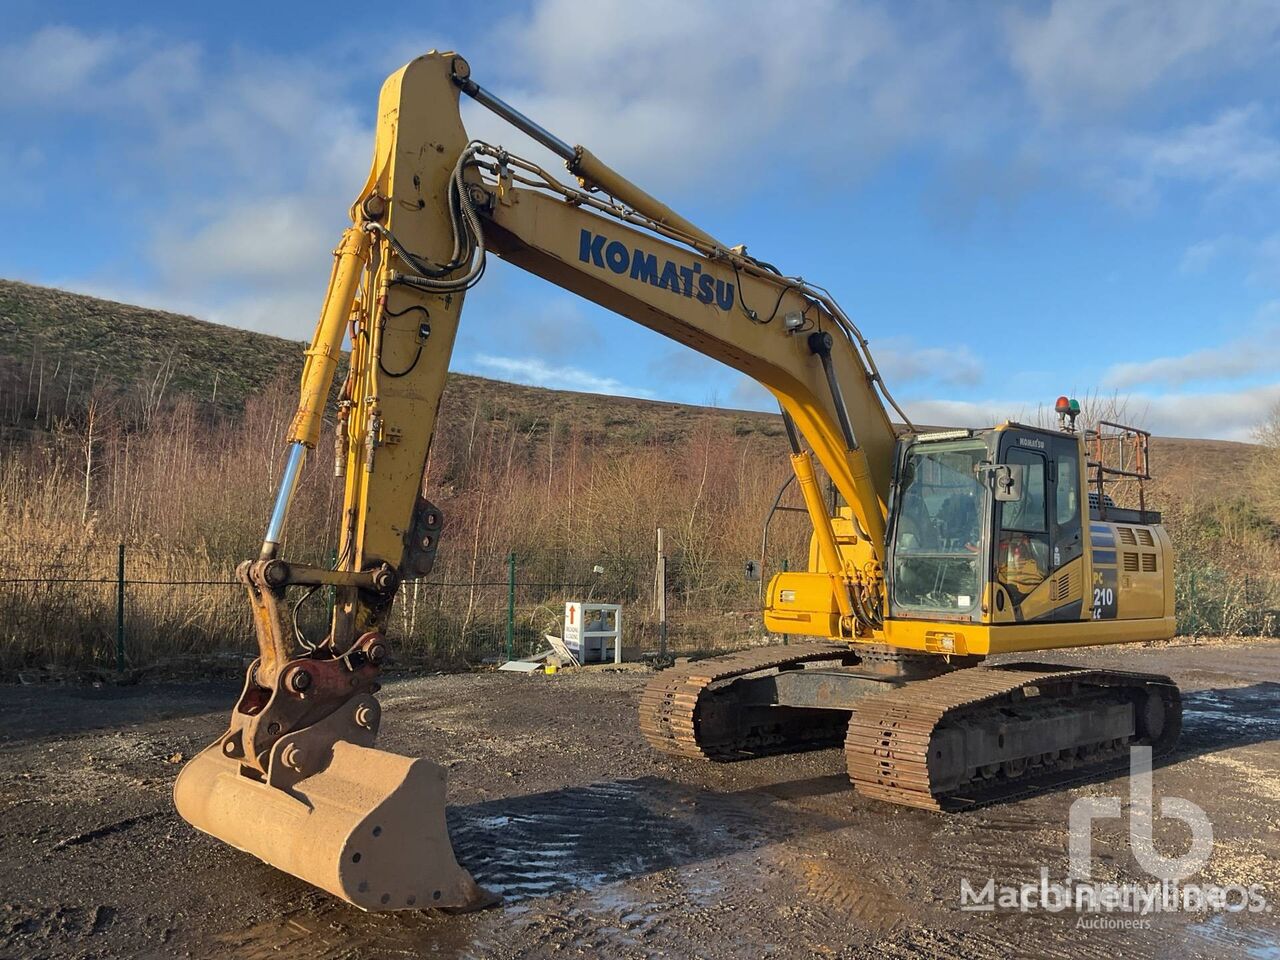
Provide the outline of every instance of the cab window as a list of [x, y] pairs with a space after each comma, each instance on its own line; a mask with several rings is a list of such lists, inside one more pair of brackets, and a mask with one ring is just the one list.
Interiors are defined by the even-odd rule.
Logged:
[[1001, 520], [997, 543], [996, 566], [997, 577], [1018, 603], [1044, 580], [1050, 568], [1046, 489], [1046, 461], [1043, 455], [1019, 448], [1011, 448], [1007, 453], [1005, 462], [1025, 468], [1021, 499], [1001, 504]]
[[1042, 455], [1015, 448], [1008, 451], [1006, 460], [1010, 465], [1024, 465], [1024, 480], [1021, 500], [1003, 503], [1002, 529], [1042, 534], [1047, 533], [1045, 506], [1045, 460]]
[[1080, 519], [1078, 461], [1076, 457], [1060, 455], [1057, 460], [1056, 499], [1056, 522], [1059, 527], [1067, 527]]
[[965, 440], [917, 443], [908, 450], [901, 465], [894, 537], [892, 606], [901, 614], [909, 616], [927, 612], [970, 613], [979, 602], [981, 573], [980, 553], [987, 516], [987, 495], [977, 469], [988, 457], [986, 445], [982, 441]]

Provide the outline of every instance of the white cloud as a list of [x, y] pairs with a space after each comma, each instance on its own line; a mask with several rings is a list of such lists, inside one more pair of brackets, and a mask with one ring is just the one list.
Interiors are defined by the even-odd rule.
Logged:
[[1255, 323], [1246, 334], [1216, 346], [1203, 348], [1180, 354], [1114, 364], [1103, 374], [1105, 387], [1124, 390], [1145, 384], [1159, 384], [1169, 387], [1179, 387], [1189, 383], [1225, 380], [1259, 374], [1274, 374], [1280, 367], [1280, 318], [1276, 316], [1280, 301], [1272, 301], [1258, 309]]
[[[142, 238], [141, 250], [122, 249], [121, 258], [142, 256], [135, 300], [185, 310], [222, 322], [299, 338], [309, 336], [323, 294], [333, 249], [346, 220], [346, 210], [363, 182], [372, 148], [373, 96], [362, 114], [344, 101], [341, 71], [318, 67], [312, 58], [235, 51], [211, 64], [198, 44], [174, 41], [145, 30], [95, 32], [52, 26], [0, 47], [0, 107], [17, 112], [39, 110], [39, 122], [85, 127], [80, 167], [61, 175], [78, 177], [84, 167], [112, 171], [102, 189], [140, 198], [133, 230]], [[114, 268], [103, 265], [101, 274], [69, 278], [72, 287], [121, 287]], [[0, 154], [0, 167], [31, 164], [29, 156], [10, 160]], [[36, 181], [48, 191], [57, 187], [47, 176]]]
[[[1280, 400], [1280, 383], [1235, 390], [1202, 393], [1186, 392], [1129, 392], [1102, 399], [1103, 405], [1125, 411], [1125, 419], [1160, 436], [1220, 439], [1250, 441], [1259, 426]], [[934, 400], [909, 401], [903, 405], [917, 427], [986, 428], [1008, 420], [1027, 423], [1043, 422], [1048, 414], [1042, 405], [1011, 399], [976, 401]]]
[[1016, 417], [1019, 410], [1026, 409], [1026, 403], [994, 401], [931, 400], [923, 399], [903, 402], [904, 410], [917, 427], [976, 428], [988, 427]]
[[130, 127], [154, 119], [167, 105], [198, 93], [202, 76], [202, 51], [198, 44], [168, 40], [144, 29], [92, 33], [65, 25], [53, 25], [0, 46], [0, 107], [34, 113], [53, 111], [85, 115], [113, 111], [121, 114]]
[[1129, 138], [1127, 149], [1151, 176], [1216, 183], [1270, 182], [1280, 176], [1280, 141], [1265, 129], [1268, 125], [1265, 111], [1257, 103], [1252, 105], [1224, 110], [1208, 122], [1191, 124], [1160, 135]]
[[574, 366], [552, 364], [535, 357], [508, 357], [478, 354], [471, 358], [470, 366], [483, 375], [491, 375], [519, 383], [556, 389], [651, 399], [654, 395], [646, 389], [627, 385], [612, 377]]
[[212, 322], [294, 339], [310, 340], [323, 305], [325, 286], [322, 279], [319, 283], [265, 285], [262, 289], [250, 292], [239, 291], [227, 297], [225, 301], [209, 306], [207, 294], [192, 302], [197, 304], [195, 315]]
[[125, 45], [118, 35], [110, 33], [95, 36], [67, 26], [48, 26], [25, 38], [0, 46], [0, 103], [37, 107], [44, 104], [65, 102], [68, 98], [84, 96], [91, 80], [107, 65], [120, 56]]
[[[625, 0], [598, 0], [587, 12], [574, 0], [545, 0], [493, 30], [494, 42], [469, 52], [473, 77], [566, 141], [582, 144], [652, 190], [697, 186], [722, 192], [758, 177], [774, 162], [809, 165], [826, 161], [838, 149], [846, 169], [875, 160], [888, 148], [927, 132], [932, 138], [949, 129], [967, 137], [970, 125], [960, 116], [961, 90], [976, 58], [964, 56], [960, 38], [967, 36], [967, 21], [939, 30], [923, 19], [910, 39], [879, 5], [818, 0], [800, 3], [784, 13], [766, 0], [690, 4], [667, 0], [639, 7]], [[464, 116], [472, 133], [536, 155], [550, 170], [560, 167], [544, 150], [525, 150], [527, 141], [481, 109], [466, 106]]]
[[157, 236], [153, 250], [154, 261], [170, 283], [179, 284], [195, 276], [210, 284], [228, 279], [267, 280], [277, 284], [300, 271], [314, 274], [325, 239], [332, 247], [336, 241], [333, 210], [321, 211], [307, 198], [300, 196], [276, 196], [225, 207], [216, 218], [190, 232], [163, 228]]
[[[1280, 52], [1280, 6], [1268, 0], [1167, 0], [1157, 3], [1134, 3], [1127, 0], [1052, 0], [1047, 4], [1014, 6], [1004, 17], [1009, 62], [1038, 121], [1031, 117], [1012, 137], [1025, 150], [1032, 148], [1054, 168], [1058, 179], [1072, 181], [1130, 213], [1152, 213], [1172, 184], [1203, 191], [1203, 199], [1222, 202], [1225, 189], [1268, 190], [1280, 176], [1280, 141], [1267, 93], [1274, 85], [1274, 65]], [[1204, 261], [1194, 254], [1185, 262], [1189, 272], [1200, 268]]]
[[1176, 386], [1191, 382], [1244, 376], [1262, 371], [1275, 370], [1280, 356], [1274, 343], [1266, 345], [1266, 350], [1252, 350], [1253, 345], [1246, 341], [1238, 341], [1227, 345], [1199, 350], [1182, 356], [1162, 357], [1145, 361], [1123, 363], [1112, 366], [1105, 376], [1104, 383], [1109, 387], [1127, 389], [1140, 384], [1161, 383]]
[[897, 337], [871, 343], [872, 354], [877, 366], [891, 390], [905, 384], [929, 382], [960, 386], [975, 386], [982, 381], [984, 374], [983, 364], [966, 345], [924, 347], [907, 337]]
[[[693, 4], [666, 0], [643, 9], [622, 0], [535, 0], [525, 13], [510, 15], [465, 46], [476, 78], [570, 142], [581, 142], [661, 197], [699, 189], [699, 200], [747, 200], [741, 189], [781, 171], [777, 187], [804, 199], [797, 216], [821, 217], [849, 197], [855, 176], [899, 148], [936, 147], [957, 187], [946, 203], [961, 217], [972, 215], [972, 195], [1008, 207], [1067, 171], [1132, 204], [1149, 202], [1162, 182], [1268, 190], [1280, 177], [1280, 142], [1264, 87], [1244, 99], [1258, 102], [1206, 114], [1202, 92], [1177, 98], [1172, 86], [1224, 70], [1267, 64], [1280, 14], [1275, 4], [1175, 2], [1133, 6], [1105, 0], [1020, 8], [1006, 20], [1010, 59], [1025, 87], [1010, 82], [990, 55], [1000, 16], [980, 7], [953, 16], [919, 15], [898, 6], [813, 0], [784, 12], [763, 0]], [[238, 50], [217, 58], [199, 46], [140, 30], [98, 31], [52, 26], [27, 37], [0, 41], [0, 106], [16, 115], [102, 125], [101, 138], [88, 138], [79, 168], [111, 171], [103, 188], [136, 197], [137, 231], [146, 268], [131, 299], [294, 337], [310, 333], [347, 206], [362, 182], [372, 141], [374, 87], [352, 99], [350, 62]], [[578, 389], [646, 396], [650, 391], [592, 371], [590, 361], [568, 357], [572, 344], [599, 347], [599, 331], [562, 298], [521, 304], [522, 325], [487, 355], [489, 373]], [[971, 388], [983, 381], [982, 361], [968, 348], [925, 347], [904, 338], [875, 345], [887, 381]], [[1181, 264], [1191, 273], [1245, 244], [1257, 251], [1255, 281], [1280, 279], [1280, 233], [1261, 240], [1237, 239], [1234, 233], [1189, 246]], [[923, 421], [987, 423], [1026, 405], [920, 400], [910, 406]], [[1083, 137], [1078, 132], [1149, 95], [1167, 112], [1142, 110], [1143, 135], [1120, 124]], [[526, 150], [517, 135], [475, 104], [463, 103], [472, 132]], [[772, 397], [725, 378], [732, 404], [772, 409]], [[1184, 382], [1138, 365], [1113, 372], [1129, 385]], [[0, 171], [29, 170], [45, 158], [0, 146]], [[1231, 359], [1208, 350], [1208, 358], [1166, 358], [1176, 377]], [[76, 287], [115, 285], [105, 266], [102, 276], [71, 278]], [[624, 380], [661, 381], [642, 361]], [[1038, 107], [1059, 122], [1038, 127], [1027, 118]], [[1179, 125], [1162, 131], [1160, 119], [1176, 112]]]
[[1134, 3], [1129, 0], [1056, 0], [1037, 11], [1017, 6], [1006, 19], [1010, 60], [1040, 107], [1051, 117], [1120, 111], [1145, 95], [1178, 83], [1192, 84], [1205, 77], [1267, 61], [1276, 50], [1276, 31], [1280, 26], [1280, 7], [1267, 0], [1164, 0], [1158, 3]]
[[1227, 346], [1201, 349], [1180, 357], [1162, 357], [1112, 366], [1107, 372], [1105, 380], [1106, 386], [1124, 390], [1139, 384], [1158, 383], [1169, 384], [1173, 387], [1199, 380], [1236, 379], [1263, 370], [1275, 370], [1276, 352], [1268, 351], [1265, 356], [1250, 355], [1242, 343], [1232, 343]]
[[1203, 273], [1213, 263], [1225, 254], [1233, 244], [1233, 238], [1225, 236], [1199, 241], [1188, 246], [1184, 252], [1179, 265], [1182, 272], [1190, 274], [1196, 274]]
[[733, 408], [775, 413], [778, 409], [778, 401], [766, 388], [753, 379], [744, 375], [738, 375], [730, 389], [728, 404]]
[[1195, 393], [1131, 394], [1130, 402], [1147, 407], [1146, 427], [1159, 435], [1181, 437], [1227, 439], [1247, 442], [1253, 440], [1257, 429], [1280, 400], [1280, 384], [1272, 384], [1234, 391]]

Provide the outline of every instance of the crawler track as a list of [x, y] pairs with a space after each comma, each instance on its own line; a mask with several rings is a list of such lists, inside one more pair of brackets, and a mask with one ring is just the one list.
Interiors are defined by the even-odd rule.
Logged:
[[[1049, 791], [1125, 767], [1130, 746], [1150, 745], [1156, 757], [1172, 748], [1181, 730], [1181, 699], [1171, 679], [1158, 675], [1034, 663], [965, 667], [928, 679], [917, 679], [864, 697], [853, 712], [753, 704], [740, 696], [734, 682], [820, 662], [857, 665], [860, 653], [842, 644], [813, 643], [765, 648], [690, 662], [655, 675], [641, 694], [640, 728], [651, 747], [670, 755], [721, 762], [844, 745], [849, 775], [859, 794], [888, 802], [950, 812]], [[1094, 717], [1119, 710], [1132, 729], [1119, 736], [1115, 727], [1091, 722]], [[1000, 751], [1010, 733], [1023, 748]]]
[[[1176, 686], [1166, 676], [1038, 664], [971, 667], [862, 700], [848, 725], [845, 747], [849, 776], [860, 794], [889, 802], [948, 812], [1017, 798], [1074, 783], [1126, 765], [1129, 746], [1150, 745], [1156, 757], [1172, 748], [1181, 728], [1181, 700]], [[1058, 716], [1126, 702], [1133, 705], [1137, 731], [1128, 738], [1107, 738], [967, 769], [960, 778], [944, 775], [945, 752], [952, 748], [943, 731], [982, 725], [1001, 731], [1056, 711]]]
[[648, 683], [641, 696], [639, 720], [642, 733], [653, 749], [680, 757], [724, 761], [840, 745], [848, 713], [834, 711], [785, 708], [741, 708], [732, 701], [731, 681], [768, 670], [792, 668], [809, 662], [832, 660], [851, 665], [859, 658], [848, 646], [827, 642], [768, 647], [694, 661], [660, 672]]

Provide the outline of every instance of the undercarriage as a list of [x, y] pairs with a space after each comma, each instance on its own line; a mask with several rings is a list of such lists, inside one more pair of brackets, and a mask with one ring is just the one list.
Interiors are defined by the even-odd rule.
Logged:
[[1176, 686], [1165, 676], [1039, 663], [983, 664], [979, 658], [943, 657], [872, 647], [816, 643], [770, 647], [685, 663], [656, 675], [642, 694], [639, 725], [651, 746], [667, 754], [722, 762], [844, 745], [849, 776], [859, 794], [894, 803], [950, 812], [1048, 791], [1125, 766], [1130, 746], [1150, 746], [1155, 757], [1173, 748], [1181, 726], [1181, 700]]

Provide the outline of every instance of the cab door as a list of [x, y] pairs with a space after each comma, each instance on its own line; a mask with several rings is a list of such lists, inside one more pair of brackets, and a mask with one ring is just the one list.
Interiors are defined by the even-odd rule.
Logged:
[[1051, 540], [1050, 577], [1056, 577], [1053, 620], [1078, 620], [1082, 618], [1084, 589], [1082, 562], [1070, 569], [1066, 568], [1083, 557], [1083, 499], [1080, 481], [1079, 446], [1074, 435], [1065, 434], [1049, 441], [1050, 518]]
[[1013, 603], [1014, 620], [1078, 620], [1082, 608], [1083, 572], [1078, 561], [1083, 555], [1082, 521], [1078, 447], [1074, 436], [1006, 429], [1000, 443], [1000, 462], [1022, 467], [1023, 482], [1020, 500], [997, 504], [994, 567], [995, 578]]

